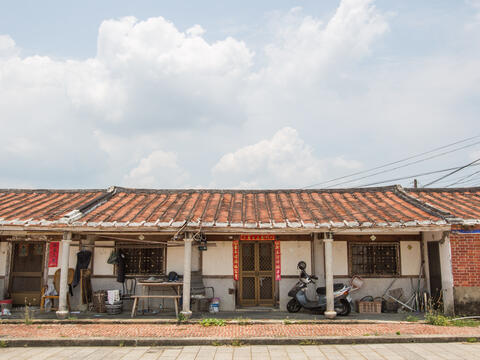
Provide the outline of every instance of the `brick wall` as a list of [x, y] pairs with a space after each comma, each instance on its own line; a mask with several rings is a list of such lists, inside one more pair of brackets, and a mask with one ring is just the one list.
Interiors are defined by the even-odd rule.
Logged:
[[450, 238], [452, 257], [453, 278], [455, 287], [480, 287], [480, 226], [468, 227], [456, 226], [452, 226], [452, 232]]

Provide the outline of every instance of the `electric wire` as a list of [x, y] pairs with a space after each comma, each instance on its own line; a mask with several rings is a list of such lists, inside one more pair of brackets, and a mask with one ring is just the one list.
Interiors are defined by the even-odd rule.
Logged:
[[420, 163], [429, 160], [464, 149], [475, 145], [480, 144], [480, 141], [462, 147], [451, 150], [422, 159], [399, 166], [385, 170], [380, 171], [373, 174], [368, 175], [338, 183], [326, 187], [326, 189], [332, 188], [337, 186], [371, 177], [381, 174], [387, 173], [396, 170], [407, 167], [408, 166]]
[[454, 174], [470, 166], [471, 166], [480, 161], [480, 158], [479, 158], [470, 163], [463, 166], [458, 169], [455, 170], [435, 180], [430, 182], [423, 186], [423, 188], [424, 188], [433, 184]]
[[[459, 169], [461, 167], [454, 167], [450, 168], [439, 170], [422, 173], [407, 176], [389, 179], [362, 185], [355, 186], [352, 188], [358, 188], [367, 187], [380, 184], [393, 182], [394, 181], [403, 180], [407, 179], [420, 177], [448, 171]], [[475, 164], [471, 166], [480, 166], [480, 164]]]
[[[322, 182], [317, 183], [303, 187], [304, 189], [326, 184], [330, 183], [334, 181], [343, 179], [358, 175], [376, 170], [382, 168], [400, 163], [409, 160], [428, 154], [462, 143], [466, 142], [473, 139], [480, 137], [480, 134], [475, 136], [471, 137], [448, 144], [416, 155], [410, 156], [406, 158], [375, 167], [357, 172], [347, 175], [339, 177]], [[473, 143], [472, 146], [479, 143]]]

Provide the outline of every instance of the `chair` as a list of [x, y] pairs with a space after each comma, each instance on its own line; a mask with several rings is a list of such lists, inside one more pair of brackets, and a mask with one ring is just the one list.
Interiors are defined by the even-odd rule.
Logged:
[[[44, 311], [45, 304], [45, 300], [47, 299], [51, 299], [53, 305], [53, 300], [55, 299], [59, 299], [59, 295], [45, 295], [46, 291], [47, 291], [48, 287], [46, 284], [42, 289], [42, 293], [40, 305], [40, 309]], [[55, 290], [56, 290], [57, 294], [59, 294], [60, 284], [60, 277], [61, 269], [59, 269], [55, 272], [54, 276], [54, 280], [53, 282]], [[74, 276], [74, 269], [69, 267], [68, 271], [68, 275], [67, 282], [69, 286], [72, 284]], [[67, 292], [67, 302], [69, 310], [70, 310], [70, 304], [69, 295]], [[58, 310], [58, 308], [56, 308], [52, 307], [52, 310]]]
[[[202, 303], [207, 306], [207, 309], [203, 309], [204, 311], [208, 310], [208, 306], [211, 300], [215, 297], [214, 292], [214, 287], [207, 287], [204, 285], [202, 276], [200, 271], [191, 271], [191, 300], [196, 311], [202, 311]], [[211, 297], [207, 295], [207, 289], [211, 290]]]

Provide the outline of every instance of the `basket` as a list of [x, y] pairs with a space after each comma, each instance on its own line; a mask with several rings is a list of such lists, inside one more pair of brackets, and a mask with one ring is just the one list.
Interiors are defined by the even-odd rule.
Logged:
[[382, 306], [382, 302], [380, 301], [359, 301], [358, 304], [358, 312], [361, 313], [381, 313]]
[[98, 291], [93, 293], [93, 302], [95, 310], [98, 313], [105, 313], [106, 311], [105, 305], [106, 297], [106, 291]]
[[112, 304], [107, 303], [109, 302], [105, 302], [105, 306], [107, 314], [112, 315], [122, 314], [123, 302], [121, 301], [119, 301]]

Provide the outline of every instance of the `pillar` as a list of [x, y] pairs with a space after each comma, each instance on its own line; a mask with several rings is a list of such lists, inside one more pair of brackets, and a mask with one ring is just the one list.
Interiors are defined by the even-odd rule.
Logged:
[[69, 259], [70, 247], [72, 236], [72, 232], [64, 232], [63, 236], [62, 245], [62, 250], [61, 269], [60, 278], [59, 301], [59, 305], [57, 313], [56, 311], [57, 318], [61, 319], [65, 319], [69, 314], [69, 310], [67, 305], [68, 287], [68, 279]]
[[184, 241], [184, 260], [183, 283], [183, 296], [182, 313], [185, 318], [189, 318], [192, 313], [190, 309], [191, 278], [192, 242], [193, 242], [192, 233], [186, 233]]
[[449, 234], [450, 233], [444, 232], [440, 241], [439, 247], [440, 261], [441, 266], [442, 288], [442, 293], [444, 309], [444, 313], [450, 316], [454, 314], [454, 304], [453, 281], [452, 263], [451, 252], [451, 248]]
[[326, 297], [326, 310], [324, 314], [326, 318], [332, 319], [336, 317], [336, 312], [334, 309], [333, 281], [333, 235], [330, 231], [329, 233], [324, 233], [324, 247], [325, 269], [325, 275]]

